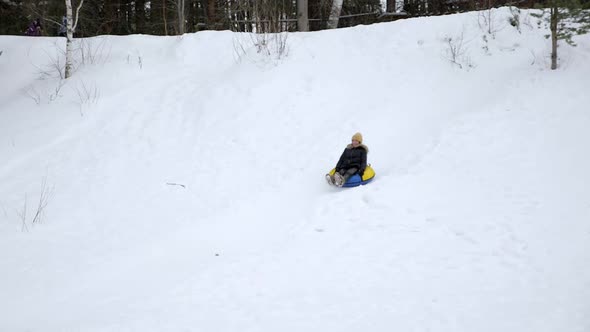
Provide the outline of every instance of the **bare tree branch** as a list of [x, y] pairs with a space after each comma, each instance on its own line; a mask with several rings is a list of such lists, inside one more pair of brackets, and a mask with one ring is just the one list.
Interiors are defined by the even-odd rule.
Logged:
[[21, 219], [22, 225], [21, 230], [22, 232], [27, 231], [28, 233], [28, 227], [26, 223], [27, 204], [27, 196], [25, 193], [25, 196], [23, 208], [21, 211], [17, 211], [17, 213]]
[[75, 32], [77, 25], [79, 17], [79, 12], [84, 2], [84, 0], [81, 0], [76, 10], [76, 16], [73, 28], [72, 28], [74, 32]]

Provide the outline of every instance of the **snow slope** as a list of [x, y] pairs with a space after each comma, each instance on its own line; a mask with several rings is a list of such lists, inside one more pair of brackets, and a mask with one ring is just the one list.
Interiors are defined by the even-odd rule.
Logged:
[[[590, 36], [577, 37], [578, 47], [560, 47], [561, 69], [548, 71], [548, 42], [525, 11], [520, 33], [507, 23], [508, 9], [494, 11], [498, 31], [484, 39], [476, 13], [404, 20], [391, 23], [320, 32], [288, 34], [286, 57], [256, 53], [252, 36], [227, 32], [204, 32], [177, 37], [113, 36], [82, 40], [86, 61], [56, 94], [59, 80], [53, 70], [63, 39], [0, 36], [0, 272], [0, 331], [590, 331], [590, 170], [588, 92]], [[363, 132], [377, 176], [372, 184], [344, 191], [328, 187], [323, 179], [355, 131]], [[449, 36], [454, 44], [463, 35], [461, 68], [449, 62]], [[41, 222], [32, 223], [44, 187], [50, 194]]]

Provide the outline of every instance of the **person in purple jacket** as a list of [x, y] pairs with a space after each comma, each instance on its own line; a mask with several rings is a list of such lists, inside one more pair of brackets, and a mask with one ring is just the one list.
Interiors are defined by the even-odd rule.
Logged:
[[40, 18], [37, 18], [30, 23], [26, 31], [25, 30], [25, 35], [30, 36], [41, 36], [42, 29], [41, 22]]

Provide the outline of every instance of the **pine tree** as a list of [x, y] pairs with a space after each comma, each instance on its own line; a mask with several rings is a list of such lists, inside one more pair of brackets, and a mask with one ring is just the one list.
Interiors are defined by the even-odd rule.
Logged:
[[559, 40], [564, 40], [568, 45], [577, 46], [573, 40], [573, 36], [587, 33], [590, 29], [590, 12], [587, 10], [583, 10], [579, 0], [550, 0], [543, 4], [542, 12], [539, 14], [531, 14], [535, 17], [539, 18], [539, 25], [544, 24], [549, 27], [551, 34], [545, 37], [551, 38], [552, 46], [551, 61], [552, 59], [551, 68], [554, 71], [557, 67], [557, 49]]

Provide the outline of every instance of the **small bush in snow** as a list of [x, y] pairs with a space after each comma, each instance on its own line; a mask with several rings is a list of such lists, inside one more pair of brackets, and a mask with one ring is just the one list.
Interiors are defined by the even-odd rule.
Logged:
[[288, 32], [283, 32], [281, 33], [250, 33], [246, 34], [240, 33], [236, 33], [234, 39], [234, 50], [237, 57], [240, 60], [245, 57], [253, 58], [254, 53], [258, 55], [262, 55], [264, 59], [276, 60], [280, 60], [288, 55]]
[[511, 15], [508, 19], [509, 24], [514, 27], [516, 28], [519, 33], [521, 32], [520, 25], [520, 9], [516, 7], [510, 7], [510, 11]]
[[468, 49], [465, 45], [464, 34], [463, 32], [457, 37], [445, 37], [444, 41], [447, 47], [445, 51], [447, 59], [453, 64], [457, 66], [462, 69], [466, 66], [466, 67], [470, 68], [474, 67], [471, 60], [467, 54]]
[[[53, 192], [53, 187], [48, 189], [47, 184], [47, 175], [42, 180], [38, 203], [36, 204], [36, 208], [33, 210], [34, 214], [30, 220], [30, 224], [33, 225], [41, 222], [44, 215], [44, 212], [49, 202], [49, 200]], [[17, 213], [21, 219], [22, 231], [28, 231], [28, 225], [27, 227], [28, 217], [28, 196], [26, 193], [25, 196], [22, 209], [19, 211]]]

